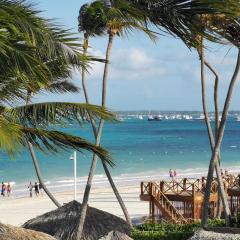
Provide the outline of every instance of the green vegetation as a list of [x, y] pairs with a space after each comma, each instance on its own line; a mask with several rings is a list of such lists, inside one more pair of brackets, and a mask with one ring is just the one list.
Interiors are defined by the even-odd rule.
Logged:
[[[199, 222], [193, 222], [195, 223], [183, 224], [172, 224], [168, 223], [162, 224], [153, 224], [149, 223], [141, 225], [137, 227], [132, 231], [131, 236], [133, 239], [138, 240], [185, 240], [192, 236], [195, 230], [201, 227], [201, 223]], [[220, 227], [225, 226], [225, 220], [219, 219], [215, 219], [217, 220], [209, 220], [207, 224], [211, 227]]]

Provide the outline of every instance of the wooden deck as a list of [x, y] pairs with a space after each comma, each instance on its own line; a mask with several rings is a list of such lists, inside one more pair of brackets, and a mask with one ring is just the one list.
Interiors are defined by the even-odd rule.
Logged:
[[[179, 180], [152, 182], [141, 182], [141, 188], [140, 199], [143, 201], [149, 201], [149, 214], [153, 221], [157, 218], [165, 218], [173, 222], [178, 223], [182, 223], [201, 218], [203, 204], [204, 194], [206, 183], [206, 178], [202, 177], [201, 179], [196, 179], [186, 178]], [[223, 178], [225, 190], [231, 207], [232, 214], [235, 214], [237, 208], [240, 207], [240, 176], [235, 176], [231, 175]], [[218, 197], [218, 186], [217, 179], [214, 179], [211, 186], [210, 204], [209, 213], [210, 217], [213, 218], [215, 217], [217, 209]]]

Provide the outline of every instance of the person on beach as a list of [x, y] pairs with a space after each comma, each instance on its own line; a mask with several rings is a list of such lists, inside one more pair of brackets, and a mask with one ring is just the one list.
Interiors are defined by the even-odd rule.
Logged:
[[177, 174], [176, 170], [175, 168], [173, 174], [174, 180], [176, 178]]
[[228, 170], [225, 169], [225, 176], [226, 176], [230, 175], [228, 174]]
[[4, 197], [5, 196], [6, 186], [4, 182], [2, 182], [1, 195]]
[[32, 198], [32, 194], [33, 186], [31, 182], [30, 182], [28, 187], [30, 195], [30, 198]]
[[11, 193], [11, 189], [12, 191], [11, 187], [10, 182], [8, 182], [7, 189], [7, 196], [9, 197]]
[[38, 196], [39, 194], [39, 187], [37, 182], [35, 182], [35, 186], [34, 187], [35, 191], [35, 195]]
[[169, 177], [173, 179], [173, 172], [171, 168], [169, 172]]
[[41, 183], [39, 183], [39, 191], [43, 197], [43, 187]]

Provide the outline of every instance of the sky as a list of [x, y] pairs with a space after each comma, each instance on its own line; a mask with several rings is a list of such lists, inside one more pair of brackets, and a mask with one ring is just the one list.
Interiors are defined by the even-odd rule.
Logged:
[[[124, 110], [171, 110], [186, 111], [202, 110], [201, 99], [200, 65], [199, 58], [194, 50], [190, 50], [178, 39], [174, 39], [169, 36], [160, 36], [156, 43], [148, 39], [147, 36], [139, 32], [135, 32], [128, 37], [122, 38], [116, 37], [114, 41], [113, 45], [107, 91], [107, 107], [115, 111]], [[43, 0], [39, 1], [33, 0], [31, 1], [36, 4], [35, 8], [45, 11], [41, 14], [45, 17], [53, 19], [67, 28], [71, 28], [73, 32], [77, 33], [77, 18], [79, 9], [81, 5], [90, 1], [74, 0]], [[220, 98], [220, 107], [223, 107], [224, 102], [229, 83], [236, 61], [236, 49], [224, 46], [209, 44], [206, 55], [209, 62], [215, 67], [219, 74], [220, 78], [219, 94]], [[104, 64], [99, 63], [91, 66], [87, 80], [91, 103], [96, 104], [100, 104], [101, 96], [101, 84]], [[35, 102], [44, 101], [61, 101], [84, 102], [83, 91], [77, 94], [51, 95], [50, 93], [35, 97]], [[91, 47], [90, 53], [100, 57], [104, 57], [108, 39], [106, 35], [105, 37], [93, 38], [89, 41]], [[213, 90], [214, 76], [210, 73], [206, 71], [207, 81], [208, 106], [210, 111], [213, 110]], [[230, 109], [233, 110], [240, 110], [240, 84], [238, 83], [235, 90]], [[81, 78], [80, 73], [73, 72], [73, 79], [74, 83], [81, 87]], [[79, 38], [84, 37], [79, 32]]]

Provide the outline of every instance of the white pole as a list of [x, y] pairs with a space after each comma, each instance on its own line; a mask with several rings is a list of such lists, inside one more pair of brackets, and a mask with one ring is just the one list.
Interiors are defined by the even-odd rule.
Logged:
[[77, 183], [77, 168], [76, 170], [77, 166], [77, 160], [76, 151], [74, 151], [74, 200], [76, 200], [77, 196], [77, 191], [76, 193], [77, 189], [77, 185], [76, 187]]

